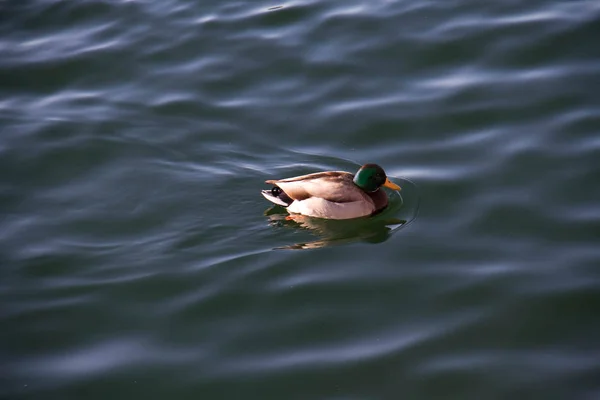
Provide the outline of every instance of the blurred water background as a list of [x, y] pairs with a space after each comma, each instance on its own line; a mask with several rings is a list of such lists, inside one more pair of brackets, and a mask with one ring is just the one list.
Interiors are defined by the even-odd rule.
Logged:
[[[0, 399], [67, 399], [591, 399], [600, 399], [600, 39], [600, 2], [591, 0], [473, 1], [353, 1], [77, 0], [4, 0], [0, 8]], [[391, 209], [372, 223], [301, 225], [288, 220], [259, 195], [265, 180], [330, 169], [355, 170], [364, 162], [377, 162], [407, 187]]]

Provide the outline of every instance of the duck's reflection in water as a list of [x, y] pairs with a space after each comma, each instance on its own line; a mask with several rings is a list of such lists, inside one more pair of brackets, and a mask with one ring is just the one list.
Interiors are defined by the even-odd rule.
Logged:
[[312, 249], [355, 242], [380, 243], [388, 239], [393, 231], [405, 224], [406, 220], [396, 218], [377, 216], [369, 218], [360, 218], [348, 220], [333, 220], [314, 218], [296, 214], [288, 214], [284, 208], [279, 206], [273, 206], [265, 212], [271, 225], [285, 227], [293, 229], [306, 229], [316, 236], [319, 240], [279, 247], [277, 249]]

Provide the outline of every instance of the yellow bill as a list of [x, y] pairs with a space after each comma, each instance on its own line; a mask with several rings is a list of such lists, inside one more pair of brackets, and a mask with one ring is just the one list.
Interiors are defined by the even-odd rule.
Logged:
[[390, 182], [389, 178], [386, 178], [386, 181], [383, 186], [384, 186], [391, 189], [396, 190], [401, 190], [401, 187], [397, 185], [391, 181]]

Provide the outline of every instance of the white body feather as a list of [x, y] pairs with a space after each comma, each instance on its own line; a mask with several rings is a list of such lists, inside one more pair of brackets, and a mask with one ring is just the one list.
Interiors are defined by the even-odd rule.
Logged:
[[376, 210], [372, 202], [358, 201], [343, 203], [332, 202], [321, 198], [312, 197], [301, 201], [295, 200], [286, 209], [291, 212], [313, 217], [333, 219], [349, 219], [370, 215]]

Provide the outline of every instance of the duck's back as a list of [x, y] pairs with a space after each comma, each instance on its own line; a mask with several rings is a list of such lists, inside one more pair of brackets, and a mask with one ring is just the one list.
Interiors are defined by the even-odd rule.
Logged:
[[279, 180], [270, 180], [265, 182], [278, 186], [292, 199], [303, 201], [315, 197], [338, 203], [344, 203], [364, 200], [368, 197], [365, 192], [356, 186], [353, 181], [354, 174], [342, 171], [327, 171]]

